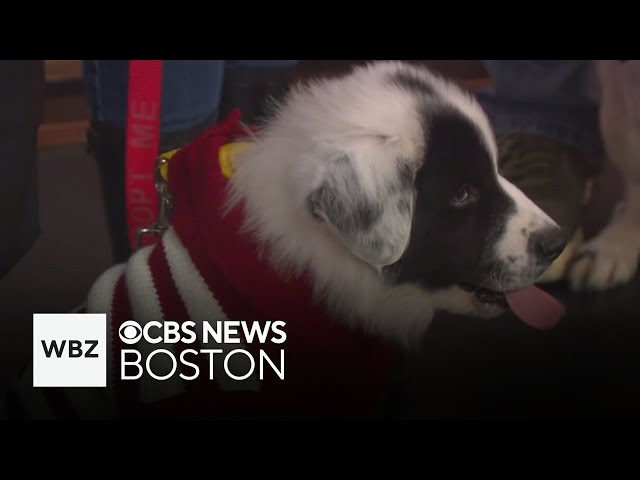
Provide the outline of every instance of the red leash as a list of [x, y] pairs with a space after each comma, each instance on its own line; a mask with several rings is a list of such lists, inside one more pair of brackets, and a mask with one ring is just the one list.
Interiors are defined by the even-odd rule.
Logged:
[[126, 130], [126, 177], [125, 181], [127, 221], [130, 245], [135, 249], [137, 245], [137, 231], [154, 223], [157, 218], [159, 203], [154, 181], [155, 164], [159, 153], [162, 68], [162, 60], [129, 60], [128, 106]]

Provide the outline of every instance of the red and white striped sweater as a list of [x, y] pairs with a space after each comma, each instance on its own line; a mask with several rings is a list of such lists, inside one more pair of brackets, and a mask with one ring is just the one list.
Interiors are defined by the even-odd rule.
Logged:
[[[242, 206], [223, 215], [222, 210], [227, 194], [227, 180], [221, 172], [218, 157], [219, 148], [242, 134], [238, 126], [239, 111], [174, 155], [169, 169], [169, 188], [175, 200], [172, 225], [158, 244], [138, 250], [126, 264], [114, 266], [97, 280], [88, 297], [88, 311], [108, 314], [111, 345], [108, 359], [117, 405], [124, 416], [186, 416], [244, 417], [267, 416], [290, 417], [341, 416], [350, 417], [367, 416], [383, 397], [395, 365], [396, 348], [386, 342], [350, 329], [330, 317], [323, 306], [313, 301], [309, 279], [304, 276], [284, 281], [260, 254], [250, 235], [241, 232]], [[213, 381], [203, 374], [199, 380], [184, 381], [175, 375], [171, 381], [157, 382], [146, 377], [136, 382], [119, 380], [117, 365], [122, 344], [118, 334], [119, 325], [130, 319], [143, 323], [154, 320], [195, 321], [238, 320], [250, 322], [284, 321], [288, 340], [276, 349], [284, 348], [286, 356], [284, 381], [273, 375], [261, 381], [251, 378], [243, 382], [234, 382], [217, 375]], [[265, 343], [246, 345], [247, 350], [265, 349], [271, 358], [280, 358], [268, 350], [276, 345]]]

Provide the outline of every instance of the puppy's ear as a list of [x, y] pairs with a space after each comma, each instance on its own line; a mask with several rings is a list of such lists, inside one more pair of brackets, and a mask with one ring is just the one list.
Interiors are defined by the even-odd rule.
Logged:
[[320, 184], [308, 197], [308, 205], [311, 212], [316, 218], [329, 224], [351, 252], [373, 266], [384, 266], [396, 262], [405, 250], [409, 240], [414, 207], [414, 172], [408, 161], [399, 160], [390, 168], [387, 163], [386, 172], [380, 172], [380, 163], [369, 162], [365, 164], [358, 164], [345, 154], [330, 161]]

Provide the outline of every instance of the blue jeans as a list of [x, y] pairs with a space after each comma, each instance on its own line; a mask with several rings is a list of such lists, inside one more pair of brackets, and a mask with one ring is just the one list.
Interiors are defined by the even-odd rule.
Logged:
[[602, 152], [602, 147], [598, 122], [598, 100], [599, 95], [595, 70], [592, 61], [584, 60], [484, 60], [483, 64], [495, 83], [491, 88], [479, 93], [478, 98], [490, 119], [497, 136], [515, 132], [524, 132], [538, 134], [565, 142], [592, 153]]
[[[489, 116], [498, 136], [512, 131], [524, 131], [553, 137], [589, 150], [601, 148], [597, 118], [597, 100], [593, 93], [594, 76], [588, 61], [525, 60], [495, 61], [486, 60], [484, 64], [494, 80], [494, 88], [479, 94], [479, 99]], [[194, 136], [194, 130], [201, 129], [215, 122], [226, 78], [232, 78], [240, 84], [247, 81], [246, 77], [233, 77], [234, 72], [251, 69], [251, 79], [264, 76], [266, 81], [269, 68], [293, 66], [296, 60], [166, 60], [163, 65], [163, 78], [161, 108], [161, 148], [170, 149], [185, 143]], [[120, 247], [113, 247], [119, 260], [127, 255], [124, 221], [124, 192], [123, 139], [113, 141], [122, 134], [109, 135], [108, 128], [121, 131], [126, 127], [128, 60], [85, 60], [84, 65], [84, 77], [91, 114], [92, 124], [100, 124], [102, 133], [94, 143], [103, 145], [94, 148], [100, 169], [104, 192], [111, 225], [119, 225]], [[234, 102], [241, 101], [246, 95], [241, 94]]]
[[[164, 60], [163, 65], [161, 112], [161, 130], [162, 134], [191, 129], [202, 124], [213, 115], [219, 105], [225, 75], [235, 68], [256, 68], [256, 75], [260, 75], [260, 69], [265, 68], [294, 66], [297, 60]], [[124, 128], [126, 123], [128, 72], [128, 60], [85, 60], [83, 64], [84, 81], [91, 114], [91, 119], [116, 128]]]
[[[498, 135], [515, 131], [523, 131], [545, 135], [590, 150], [599, 150], [601, 146], [597, 120], [597, 91], [595, 75], [590, 61], [580, 60], [483, 60], [484, 65], [494, 82], [494, 87], [477, 95]], [[238, 67], [256, 67], [256, 74], [262, 67], [289, 66], [295, 64], [296, 60], [169, 60], [164, 62], [161, 113], [161, 129], [163, 133], [188, 129], [206, 121], [218, 107], [226, 70]], [[92, 119], [115, 127], [124, 128], [126, 117], [128, 60], [85, 60], [84, 65], [84, 77]]]
[[[258, 112], [255, 104], [268, 89], [280, 84], [297, 61], [293, 60], [164, 60], [162, 78], [160, 150], [164, 151], [184, 146], [217, 121], [219, 115], [228, 115], [227, 109], [236, 106], [241, 108], [245, 119]], [[128, 60], [85, 60], [83, 64], [85, 88], [91, 115], [91, 127], [88, 133], [88, 145], [98, 165], [106, 216], [111, 237], [112, 253], [116, 262], [125, 261], [130, 254], [127, 233], [124, 184], [125, 180], [124, 149], [127, 108], [128, 72], [129, 65]]]

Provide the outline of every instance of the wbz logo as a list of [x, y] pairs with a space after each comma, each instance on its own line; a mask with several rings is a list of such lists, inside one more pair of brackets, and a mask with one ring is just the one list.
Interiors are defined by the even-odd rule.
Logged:
[[[78, 358], [83, 356], [87, 358], [99, 358], [98, 353], [92, 353], [98, 344], [98, 340], [85, 340], [83, 344], [89, 345], [89, 349], [84, 352], [82, 348], [83, 342], [79, 340], [68, 340], [68, 356], [71, 358]], [[62, 340], [60, 345], [56, 340], [52, 340], [48, 346], [45, 340], [41, 340], [41, 342], [47, 358], [50, 358], [53, 352], [59, 358], [63, 357], [65, 350], [65, 345], [67, 345], [67, 340]]]
[[106, 387], [106, 314], [34, 314], [33, 325], [33, 387]]

